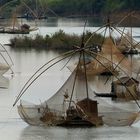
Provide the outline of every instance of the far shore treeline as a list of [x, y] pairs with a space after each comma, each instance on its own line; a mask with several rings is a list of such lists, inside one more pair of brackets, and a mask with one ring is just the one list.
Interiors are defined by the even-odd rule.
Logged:
[[16, 10], [18, 10], [20, 9], [20, 11], [22, 15], [26, 14], [30, 12], [31, 14], [31, 10], [36, 14], [44, 14], [48, 16], [64, 16], [68, 17], [73, 16], [84, 16], [82, 15], [89, 16], [95, 16], [102, 15], [110, 13], [118, 13], [122, 14], [122, 12], [135, 11], [140, 11], [140, 1], [138, 0], [78, 0], [80, 1], [76, 0], [2, 0], [0, 1], [0, 5], [2, 8], [4, 4], [5, 5], [4, 8], [0, 9], [1, 11], [1, 17], [3, 13], [7, 16], [11, 13], [11, 11], [16, 9], [15, 8], [15, 7], [19, 7]]
[[[27, 50], [31, 49], [40, 50], [62, 50], [62, 51], [74, 49], [74, 48], [76, 49], [77, 48], [73, 46], [79, 46], [81, 44], [82, 40], [82, 35], [70, 34], [66, 34], [64, 31], [60, 30], [57, 32], [56, 32], [52, 35], [51, 36], [47, 35], [44, 37], [41, 35], [36, 35], [34, 38], [25, 36], [23, 37], [17, 37], [10, 39], [10, 44], [7, 44], [13, 49], [22, 49]], [[102, 42], [103, 42], [104, 38], [102, 35], [98, 34], [94, 34], [94, 35], [87, 44], [88, 47], [94, 48], [98, 45], [99, 46], [101, 46]], [[84, 36], [84, 43], [91, 37], [92, 33], [88, 31], [87, 30]]]

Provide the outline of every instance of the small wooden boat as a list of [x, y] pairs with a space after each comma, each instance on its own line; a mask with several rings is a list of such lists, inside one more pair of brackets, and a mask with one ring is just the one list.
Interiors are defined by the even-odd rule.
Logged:
[[13, 12], [12, 19], [10, 20], [8, 25], [0, 28], [0, 33], [15, 34], [28, 34], [32, 31], [35, 31], [39, 29], [36, 27], [31, 28], [27, 23], [23, 23], [22, 20], [20, 22], [17, 17], [17, 12], [18, 12], [16, 7], [16, 10]]
[[1, 27], [0, 29], [0, 33], [14, 34], [29, 34], [30, 32], [38, 30], [38, 28], [37, 27], [31, 28], [30, 27], [30, 26], [26, 24], [23, 24], [17, 27]]

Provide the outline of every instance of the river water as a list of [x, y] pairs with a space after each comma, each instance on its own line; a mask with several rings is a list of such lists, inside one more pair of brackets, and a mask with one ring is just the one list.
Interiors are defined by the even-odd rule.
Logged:
[[[12, 76], [9, 70], [3, 77], [0, 78], [0, 86], [3, 88], [0, 88], [0, 140], [63, 140], [67, 139], [68, 140], [139, 140], [140, 136], [140, 122], [137, 123], [130, 127], [114, 127], [104, 126], [96, 128], [75, 128], [53, 127], [43, 127], [29, 126], [24, 122], [20, 118], [17, 111], [17, 108], [12, 106], [16, 97], [20, 91], [24, 84], [35, 71], [41, 66], [49, 60], [60, 54], [56, 52], [50, 51], [40, 51], [38, 52], [34, 50], [22, 51], [17, 50], [13, 50], [8, 47], [6, 47], [9, 53], [13, 60], [14, 64], [12, 68], [15, 74]], [[42, 76], [31, 86], [26, 94], [21, 98], [38, 104], [41, 102], [48, 99], [50, 97], [56, 92], [66, 79], [69, 73], [67, 71], [62, 74], [58, 72], [52, 73], [56, 70], [60, 70], [65, 63], [62, 62], [58, 65], [56, 65], [55, 69], [51, 70], [48, 75], [46, 73]], [[39, 23], [39, 30], [34, 32], [29, 35], [33, 36], [38, 33], [43, 35], [48, 34], [50, 35], [57, 31], [61, 29], [68, 33], [82, 34], [83, 31], [84, 21], [75, 20], [77, 21], [65, 20], [63, 22], [61, 18], [59, 21], [50, 23], [43, 22]], [[97, 85], [92, 88], [97, 91], [110, 91], [110, 83], [104, 86], [105, 79], [102, 77], [95, 77], [94, 82]], [[1, 42], [3, 44], [9, 43], [9, 39], [16, 35], [0, 34]], [[94, 27], [89, 26], [85, 29], [92, 31], [98, 30]], [[134, 28], [135, 32], [134, 32], [136, 36], [140, 30], [139, 28]], [[139, 56], [135, 56], [134, 58], [139, 64], [140, 58]]]

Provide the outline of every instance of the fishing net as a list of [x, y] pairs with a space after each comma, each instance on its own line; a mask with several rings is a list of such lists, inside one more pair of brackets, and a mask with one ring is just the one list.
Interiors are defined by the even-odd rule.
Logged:
[[21, 100], [23, 101], [20, 102], [20, 106], [18, 106], [18, 112], [21, 118], [26, 122], [31, 125], [41, 125], [42, 123], [40, 120], [40, 118], [42, 115], [44, 111], [45, 107], [42, 105], [37, 105], [30, 103], [26, 101]]
[[104, 107], [105, 112], [100, 112], [100, 115], [103, 115], [103, 120], [104, 124], [108, 125], [109, 126], [129, 126], [135, 123], [140, 120], [140, 113], [138, 112], [124, 110], [116, 107], [112, 107], [106, 106], [108, 107]]
[[[38, 119], [47, 125], [61, 125], [69, 123], [71, 124], [77, 122], [76, 120], [81, 123], [83, 124], [88, 123], [89, 125], [91, 121], [93, 125], [98, 125], [102, 123], [102, 118], [98, 117], [97, 106], [97, 102], [93, 100], [90, 99], [93, 92], [88, 85], [86, 81], [86, 75], [82, 74], [81, 73], [81, 69], [84, 69], [82, 64], [78, 64], [77, 68], [75, 69], [67, 80], [61, 88], [57, 91], [55, 95], [53, 95], [50, 99], [43, 103], [44, 109], [44, 113], [40, 107], [39, 112], [37, 118], [36, 116], [39, 108], [34, 106], [34, 109], [31, 105], [30, 107], [22, 105], [22, 102], [21, 104], [18, 108], [21, 116], [25, 121], [31, 124], [35, 124], [32, 122], [34, 118]], [[94, 109], [92, 105], [96, 107]], [[40, 116], [40, 113], [42, 113], [42, 116]], [[93, 115], [95, 117], [90, 117]], [[29, 111], [30, 112], [32, 113], [30, 115]], [[30, 118], [30, 117], [33, 119], [27, 119]], [[31, 111], [35, 110], [35, 112]], [[35, 121], [38, 122], [40, 121]]]
[[128, 51], [131, 49], [134, 49], [138, 48], [139, 50], [140, 46], [139, 42], [138, 42], [135, 40], [134, 39], [132, 36], [132, 35], [129, 31], [123, 36], [122, 37], [118, 46], [118, 48], [121, 52]]
[[[92, 56], [91, 60], [89, 60], [86, 64], [86, 69], [87, 75], [109, 75], [113, 74], [118, 75], [120, 71], [121, 72], [124, 74], [123, 70], [124, 72], [125, 70], [125, 74], [130, 75], [131, 73], [131, 63], [121, 52], [113, 42], [114, 41], [110, 38], [105, 38], [104, 42], [101, 48], [101, 51], [96, 55], [91, 54]], [[84, 73], [84, 70], [83, 69], [80, 71]], [[90, 58], [90, 55], [89, 56]]]
[[115, 126], [124, 126], [134, 124], [132, 123], [139, 119], [139, 113], [136, 112], [118, 108], [113, 105], [108, 104], [106, 101], [95, 96], [94, 92], [91, 89], [89, 85], [86, 81], [86, 76], [82, 73], [81, 75], [81, 69], [83, 69], [83, 65], [78, 65], [76, 69], [74, 70], [66, 81], [63, 85], [51, 98], [39, 105], [30, 104], [30, 103], [23, 101], [22, 100], [20, 104], [18, 107], [19, 114], [23, 120], [29, 124], [34, 125], [46, 125], [44, 126], [53, 125], [69, 125], [92, 125], [97, 126], [101, 125], [106, 124], [110, 126], [114, 125]]
[[[122, 67], [120, 68], [127, 72], [127, 74], [130, 74], [131, 67], [131, 63], [119, 50], [115, 44], [114, 46], [113, 40], [110, 38], [106, 38], [103, 45], [102, 44], [102, 49], [98, 56], [97, 55], [97, 60], [98, 60], [103, 64], [109, 66], [107, 67], [112, 66], [115, 70], [115, 67], [117, 71], [118, 70], [117, 66]], [[113, 63], [116, 65], [111, 64]], [[110, 62], [107, 61], [109, 60]], [[101, 57], [102, 56], [104, 57]]]
[[13, 30], [20, 29], [20, 23], [19, 23], [17, 18], [17, 14], [16, 11], [17, 13], [16, 9], [12, 14], [12, 16], [9, 21], [9, 27], [11, 27], [11, 31], [13, 28]]
[[[106, 103], [105, 104], [103, 99], [100, 99], [100, 101], [98, 101], [98, 114], [100, 119], [97, 118], [97, 115], [95, 118], [95, 114], [89, 113], [85, 110], [81, 108], [79, 108], [79, 115], [81, 111], [81, 115], [83, 119], [83, 120], [87, 120], [92, 123], [97, 124], [96, 126], [103, 124], [110, 126], [128, 126], [133, 124], [140, 120], [140, 113], [136, 111], [121, 109]], [[21, 118], [26, 122], [31, 125], [36, 125], [47, 126], [52, 125], [50, 126], [57, 125], [58, 125], [65, 122], [66, 121], [66, 117], [63, 116], [65, 116], [64, 113], [66, 114], [66, 112], [62, 111], [57, 111], [56, 109], [52, 109], [48, 108], [48, 105], [46, 101], [44, 104], [36, 105], [30, 103], [30, 104], [24, 101], [21, 101], [20, 105], [18, 107], [18, 111]], [[47, 107], [45, 105], [46, 103]], [[99, 100], [98, 98], [97, 100]], [[103, 102], [100, 102], [101, 101]]]

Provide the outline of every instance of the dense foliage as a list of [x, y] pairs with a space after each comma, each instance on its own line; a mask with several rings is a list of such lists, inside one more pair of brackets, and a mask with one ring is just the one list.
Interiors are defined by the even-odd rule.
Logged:
[[[11, 9], [11, 7], [15, 8], [15, 5], [19, 5], [26, 6], [23, 4], [24, 2], [34, 11], [38, 9], [39, 9], [41, 14], [43, 11], [48, 11], [48, 14], [55, 12], [58, 15], [70, 16], [73, 15], [94, 15], [103, 14], [114, 11], [118, 12], [122, 11], [135, 10], [140, 10], [140, 1], [138, 0], [79, 0], [81, 1], [75, 0], [36, 0], [1, 0], [0, 3], [1, 6], [8, 2], [13, 3], [13, 5], [9, 4], [8, 8]], [[25, 12], [27, 11], [27, 7], [25, 8], [24, 6], [23, 11]]]
[[[51, 36], [47, 35], [44, 37], [40, 35], [36, 35], [36, 37], [35, 38], [27, 37], [28, 36], [20, 37], [16, 37], [10, 40], [10, 44], [11, 48], [16, 49], [29, 49], [42, 50], [46, 49], [61, 50], [69, 50], [73, 49], [73, 46], [79, 46], [81, 43], [82, 37], [80, 34], [79, 36], [75, 34], [69, 35], [71, 34], [67, 34], [61, 30], [57, 32], [56, 32]], [[98, 44], [98, 45], [102, 44], [103, 40], [103, 36], [102, 36], [99, 34], [95, 34], [90, 40], [87, 44], [89, 46], [93, 47], [93, 46]], [[92, 33], [88, 31], [85, 34], [84, 40], [85, 40], [84, 42], [89, 39], [90, 36], [91, 38]]]
[[73, 0], [68, 0], [70, 1], [64, 0], [48, 0], [48, 4], [56, 13], [61, 14], [79, 14], [94, 15], [106, 13], [114, 11], [118, 12], [126, 10], [140, 10], [140, 1], [136, 0], [79, 0], [81, 1]]

